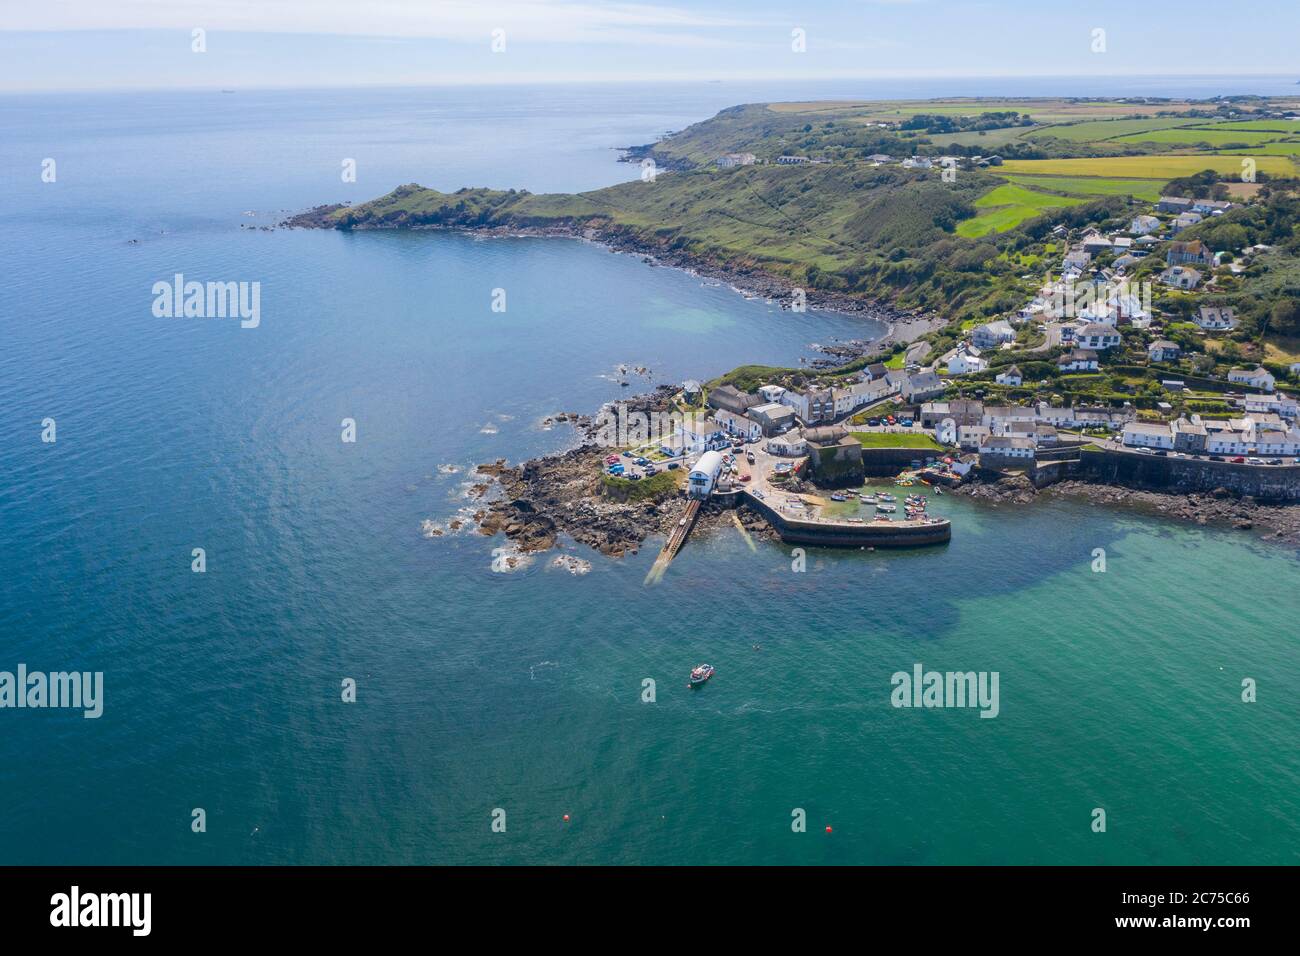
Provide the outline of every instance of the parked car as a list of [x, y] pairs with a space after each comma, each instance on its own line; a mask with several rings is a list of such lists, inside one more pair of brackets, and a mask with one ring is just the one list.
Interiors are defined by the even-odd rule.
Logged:
[[651, 464], [644, 467], [644, 473], [646, 477], [652, 476], [658, 472], [657, 466]]
[[1231, 459], [1231, 463], [1245, 463], [1246, 459], [1242, 456], [1238, 456]]
[[644, 466], [649, 463], [647, 458], [642, 457], [638, 457], [634, 459], [634, 463], [640, 466]]
[[675, 470], [680, 467], [679, 462], [675, 461], [672, 461], [667, 464], [667, 470]]
[[750, 474], [742, 474], [739, 479], [742, 482], [748, 482], [752, 479]]
[[1282, 458], [1272, 458], [1268, 460], [1268, 464], [1275, 465], [1281, 465], [1284, 463]]
[[641, 475], [637, 473], [633, 473], [627, 476], [629, 480], [636, 481], [641, 479]]
[[765, 497], [764, 492], [760, 489], [753, 489], [751, 493], [757, 498], [761, 500]]
[[1254, 464], [1264, 464], [1263, 459], [1256, 457], [1251, 457], [1247, 459], [1249, 463]]
[[622, 456], [625, 457], [630, 458], [634, 457], [632, 450], [626, 450], [622, 452]]

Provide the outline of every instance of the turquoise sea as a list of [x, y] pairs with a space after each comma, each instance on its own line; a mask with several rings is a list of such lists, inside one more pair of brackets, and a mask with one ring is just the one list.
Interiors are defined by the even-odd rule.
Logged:
[[[0, 709], [0, 863], [809, 863], [1295, 863], [1300, 857], [1300, 568], [1295, 550], [1232, 533], [1056, 499], [1016, 508], [945, 497], [938, 508], [955, 522], [950, 546], [902, 553], [809, 551], [806, 573], [793, 572], [789, 547], [747, 543], [733, 530], [691, 541], [658, 588], [642, 586], [656, 543], [622, 561], [574, 548], [594, 566], [585, 576], [550, 567], [548, 555], [511, 574], [492, 572], [493, 541], [476, 535], [422, 536], [422, 521], [448, 522], [465, 508], [470, 467], [564, 448], [572, 435], [539, 423], [556, 410], [591, 411], [622, 393], [613, 371], [622, 362], [651, 368], [651, 383], [712, 376], [743, 362], [794, 364], [816, 343], [874, 333], [865, 321], [820, 312], [795, 316], [689, 275], [575, 241], [250, 230], [317, 203], [376, 196], [403, 182], [581, 190], [635, 177], [610, 147], [648, 141], [739, 101], [1013, 91], [937, 84], [645, 87], [0, 97], [0, 669], [104, 671], [104, 714]], [[179, 272], [192, 279], [261, 282], [261, 323], [154, 318], [152, 285]], [[891, 674], [924, 668], [999, 672], [1000, 713], [891, 707]], [[1143, 79], [1141, 92], [1236, 92], [1248, 81]], [[718, 667], [708, 687], [689, 693], [685, 674], [702, 660]], [[1123, 82], [1110, 77], [1080, 94], [1121, 94]], [[340, 442], [341, 419], [356, 419], [357, 443]], [[344, 158], [357, 160], [358, 182], [340, 181]], [[57, 420], [57, 443], [41, 443], [44, 418]], [[357, 703], [340, 701], [343, 679], [357, 681]], [[1258, 702], [1241, 702], [1242, 679], [1257, 682]], [[208, 571], [191, 573], [191, 549], [202, 547]], [[507, 312], [490, 311], [494, 288], [507, 290]], [[41, 182], [43, 159], [57, 160], [57, 182]], [[207, 832], [191, 832], [192, 809], [206, 810]], [[806, 811], [807, 833], [791, 832], [794, 809]], [[1106, 833], [1090, 829], [1096, 807], [1107, 811]], [[490, 829], [495, 808], [506, 810], [506, 833]]]

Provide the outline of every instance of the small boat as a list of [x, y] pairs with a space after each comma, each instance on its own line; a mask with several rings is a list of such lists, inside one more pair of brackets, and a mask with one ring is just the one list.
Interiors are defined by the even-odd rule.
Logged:
[[832, 501], [843, 502], [848, 500], [846, 495], [838, 493], [830, 495]]
[[878, 514], [874, 516], [873, 520], [876, 521], [886, 522], [890, 521], [889, 517], [884, 514]]
[[861, 494], [858, 497], [860, 502], [863, 503], [873, 504], [877, 502], [877, 499], [875, 495]]
[[896, 497], [894, 495], [886, 493], [881, 493], [878, 497], [880, 501], [885, 502], [892, 502], [896, 501]]
[[896, 512], [896, 505], [890, 504], [878, 504], [876, 509], [878, 512], [887, 514]]
[[709, 680], [713, 675], [715, 671], [714, 667], [709, 664], [701, 664], [693, 669], [690, 673], [688, 687], [693, 688], [699, 687]]

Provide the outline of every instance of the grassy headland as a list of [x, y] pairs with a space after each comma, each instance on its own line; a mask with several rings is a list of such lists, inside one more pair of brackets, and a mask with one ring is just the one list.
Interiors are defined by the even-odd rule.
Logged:
[[[1295, 154], [1300, 154], [1300, 123], [1264, 114], [1295, 109], [1300, 101], [1246, 97], [1199, 102], [1156, 100], [957, 100], [920, 102], [752, 104], [730, 108], [657, 143], [629, 150], [631, 160], [655, 160], [657, 175], [586, 193], [537, 195], [517, 190], [463, 189], [449, 194], [409, 184], [369, 203], [335, 210], [313, 224], [349, 229], [447, 227], [582, 235], [743, 280], [767, 280], [769, 290], [797, 287], [830, 296], [937, 314], [949, 324], [929, 337], [937, 354], [972, 326], [1020, 308], [1060, 260], [1052, 228], [1119, 230], [1167, 189], [1240, 199], [1242, 159], [1255, 159], [1259, 181], [1246, 191], [1250, 202], [1183, 232], [1179, 240], [1204, 239], [1219, 251], [1263, 242], [1274, 250], [1243, 274], [1223, 274], [1217, 303], [1237, 306], [1243, 321], [1232, 337], [1246, 354], [1290, 355], [1282, 343], [1300, 334], [1300, 240], [1296, 235]], [[904, 168], [898, 158], [947, 156], [963, 162], [953, 182], [937, 168]], [[752, 154], [753, 163], [723, 169], [716, 161], [727, 153]], [[1158, 247], [1134, 279], [1149, 278], [1164, 260]], [[1191, 308], [1176, 294], [1156, 303], [1164, 311]], [[734, 383], [744, 386], [764, 371], [737, 369]]]

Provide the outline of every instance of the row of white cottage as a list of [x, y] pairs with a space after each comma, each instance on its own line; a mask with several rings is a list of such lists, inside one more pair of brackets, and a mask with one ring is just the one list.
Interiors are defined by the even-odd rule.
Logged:
[[1204, 419], [1198, 416], [1157, 423], [1133, 422], [1124, 427], [1123, 442], [1128, 447], [1179, 451], [1227, 456], [1270, 456], [1293, 457], [1300, 454], [1300, 428], [1270, 413], [1256, 413], [1240, 418], [1221, 420]]

